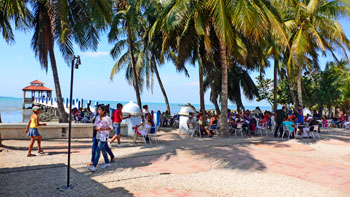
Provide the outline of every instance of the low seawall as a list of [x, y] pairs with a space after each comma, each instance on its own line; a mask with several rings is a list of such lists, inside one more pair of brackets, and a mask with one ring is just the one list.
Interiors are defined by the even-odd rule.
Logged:
[[[3, 140], [12, 139], [26, 139], [30, 138], [26, 135], [25, 131], [27, 124], [28, 123], [2, 123], [0, 126], [1, 139]], [[68, 136], [68, 123], [47, 123], [47, 126], [42, 126], [39, 128], [39, 132], [44, 139], [48, 139], [67, 138]], [[71, 134], [72, 138], [81, 138], [92, 137], [93, 133], [93, 124], [92, 124], [73, 123], [72, 125]]]

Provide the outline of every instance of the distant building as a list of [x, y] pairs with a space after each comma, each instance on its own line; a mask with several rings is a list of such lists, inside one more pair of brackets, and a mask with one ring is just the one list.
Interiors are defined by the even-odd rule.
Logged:
[[[52, 89], [45, 87], [43, 82], [39, 81], [40, 80], [36, 80], [31, 82], [30, 81], [30, 85], [22, 89], [23, 91], [23, 109], [25, 108], [25, 104], [33, 104], [34, 99], [37, 98], [42, 98], [46, 96], [46, 97], [51, 98], [52, 96]], [[29, 92], [31, 92], [31, 97], [26, 97], [26, 93]]]

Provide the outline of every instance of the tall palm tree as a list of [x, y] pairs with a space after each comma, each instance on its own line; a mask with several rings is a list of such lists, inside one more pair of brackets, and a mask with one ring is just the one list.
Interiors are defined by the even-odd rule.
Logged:
[[13, 31], [11, 25], [11, 21], [14, 21], [15, 27], [18, 28], [23, 29], [28, 28], [28, 24], [30, 23], [31, 16], [30, 12], [26, 6], [27, 0], [3, 0], [1, 1], [0, 2], [0, 30], [2, 34], [3, 37], [7, 43], [13, 43], [14, 41], [14, 36]]
[[222, 82], [221, 91], [221, 109], [222, 115], [220, 121], [221, 125], [220, 129], [224, 134], [228, 135], [227, 122], [227, 107], [228, 93], [227, 74], [228, 66], [227, 51], [232, 52], [236, 49], [232, 46], [242, 45], [237, 36], [238, 32], [253, 41], [257, 41], [265, 36], [269, 29], [275, 29], [276, 33], [281, 39], [283, 44], [287, 44], [287, 37], [282, 26], [281, 21], [276, 10], [266, 1], [252, 1], [240, 0], [236, 1], [228, 0], [208, 0], [207, 5], [211, 10], [211, 12], [215, 31], [219, 39], [221, 66], [221, 78]]
[[141, 96], [141, 91], [140, 89], [142, 86], [140, 82], [140, 73], [138, 73], [136, 66], [136, 61], [134, 51], [134, 44], [139, 38], [138, 32], [143, 31], [140, 20], [143, 20], [140, 9], [140, 3], [132, 0], [118, 0], [114, 6], [114, 14], [112, 23], [110, 31], [108, 35], [109, 42], [113, 42], [118, 41], [121, 35], [125, 35], [127, 38], [127, 42], [124, 44], [127, 44], [129, 52], [127, 54], [129, 55], [132, 75], [130, 79], [132, 79], [132, 84], [135, 90], [137, 102], [140, 108], [142, 109]]
[[34, 15], [33, 20], [34, 32], [31, 44], [35, 54], [39, 59], [41, 66], [48, 71], [48, 57], [50, 60], [50, 64], [52, 69], [55, 86], [59, 116], [59, 122], [68, 122], [67, 115], [64, 109], [60, 85], [57, 68], [56, 59], [54, 51], [54, 46], [56, 42], [66, 62], [69, 63], [74, 53], [73, 48], [73, 42], [75, 41], [83, 51], [90, 48], [96, 50], [99, 38], [98, 30], [106, 28], [106, 22], [111, 21], [109, 1], [104, 0], [92, 1], [75, 1], [43, 0], [41, 1], [32, 1]]
[[336, 49], [341, 49], [346, 56], [346, 48], [350, 50], [350, 43], [344, 32], [342, 26], [337, 21], [338, 17], [349, 13], [348, 8], [345, 2], [341, 0], [327, 1], [329, 0], [321, 0], [315, 1], [309, 0], [305, 1], [293, 0], [285, 0], [289, 8], [284, 13], [282, 9], [281, 15], [286, 19], [284, 23], [289, 35], [290, 50], [286, 52], [288, 72], [290, 78], [296, 81], [296, 87], [291, 86], [291, 89], [295, 88], [297, 90], [298, 104], [302, 105], [302, 78], [301, 76], [304, 69], [318, 69], [318, 62], [319, 50], [323, 55], [327, 55], [327, 51], [331, 53], [333, 57], [337, 60], [335, 53]]

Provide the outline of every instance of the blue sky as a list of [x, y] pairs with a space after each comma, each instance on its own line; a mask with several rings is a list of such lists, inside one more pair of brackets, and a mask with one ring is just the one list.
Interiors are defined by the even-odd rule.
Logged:
[[[77, 49], [75, 54], [81, 56], [82, 64], [79, 69], [75, 71], [74, 92], [74, 97], [87, 99], [98, 100], [125, 101], [136, 100], [134, 90], [125, 79], [123, 70], [115, 76], [113, 82], [109, 78], [111, 70], [115, 62], [108, 53], [113, 46], [107, 42], [106, 34], [103, 34], [97, 51], [87, 51], [83, 52]], [[23, 97], [22, 88], [26, 87], [32, 81], [37, 79], [45, 83], [47, 87], [54, 89], [54, 84], [51, 69], [46, 73], [41, 67], [30, 46], [32, 35], [32, 31], [23, 32], [15, 31], [15, 44], [9, 45], [0, 36], [0, 70], [0, 96]], [[190, 78], [185, 77], [183, 73], [176, 72], [174, 65], [170, 62], [166, 62], [159, 70], [164, 85], [171, 103], [188, 103], [199, 104], [198, 68], [187, 63], [187, 68], [190, 74]], [[55, 47], [55, 52], [61, 86], [63, 97], [69, 97], [70, 69], [64, 61], [59, 50]], [[142, 102], [165, 102], [155, 76], [154, 77], [154, 84], [153, 93], [145, 88], [142, 97]], [[266, 101], [259, 102], [249, 101], [244, 98], [243, 104], [253, 106], [270, 106]], [[350, 37], [350, 24], [349, 19], [344, 19], [339, 22], [343, 25], [348, 37]], [[272, 65], [266, 72], [268, 79], [273, 77]], [[320, 64], [322, 68], [327, 60], [332, 60], [330, 57], [320, 59]], [[209, 91], [207, 91], [205, 98], [206, 104], [211, 104], [209, 100]], [[257, 72], [250, 72], [253, 79], [259, 74]]]

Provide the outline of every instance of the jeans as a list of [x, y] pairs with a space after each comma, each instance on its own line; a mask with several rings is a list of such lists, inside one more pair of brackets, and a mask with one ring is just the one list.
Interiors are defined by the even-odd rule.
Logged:
[[105, 161], [105, 163], [109, 163], [109, 161], [106, 150], [106, 142], [104, 142], [100, 140], [98, 140], [98, 144], [97, 145], [95, 158], [93, 162], [93, 165], [96, 167], [98, 163], [100, 156], [101, 150]]
[[[92, 147], [92, 151], [91, 162], [93, 163], [95, 159], [97, 147], [98, 145], [98, 139], [97, 141], [96, 137], [93, 137]], [[105, 149], [107, 153], [108, 153], [111, 158], [111, 161], [114, 157], [114, 154], [113, 153], [109, 147], [110, 146], [105, 146]]]

